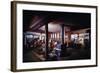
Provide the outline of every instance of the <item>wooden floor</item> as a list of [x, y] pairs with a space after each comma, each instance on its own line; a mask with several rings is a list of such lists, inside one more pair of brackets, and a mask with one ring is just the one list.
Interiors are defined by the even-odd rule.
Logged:
[[[60, 60], [75, 60], [86, 59], [90, 59], [91, 58], [90, 54], [91, 56], [90, 49], [79, 49], [67, 48], [67, 52], [65, 57], [61, 57]], [[24, 54], [23, 57], [23, 62], [36, 62], [45, 61], [46, 60], [43, 55], [39, 55], [36, 51], [37, 50], [30, 50], [30, 51]]]

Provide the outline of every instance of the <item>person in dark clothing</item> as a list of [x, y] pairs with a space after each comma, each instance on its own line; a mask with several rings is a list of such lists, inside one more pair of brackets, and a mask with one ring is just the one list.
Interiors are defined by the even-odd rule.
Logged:
[[67, 55], [67, 43], [63, 44], [61, 46], [61, 57], [66, 57]]

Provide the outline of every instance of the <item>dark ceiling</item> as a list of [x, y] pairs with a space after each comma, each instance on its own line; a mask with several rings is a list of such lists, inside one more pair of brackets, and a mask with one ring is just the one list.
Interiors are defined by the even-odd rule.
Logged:
[[36, 26], [40, 24], [42, 25], [46, 25], [44, 24], [50, 22], [58, 23], [56, 22], [61, 22], [66, 26], [72, 27], [70, 28], [73, 30], [74, 30], [86, 28], [90, 28], [91, 26], [91, 22], [90, 24], [91, 20], [91, 14], [89, 13], [79, 13], [65, 12], [58, 12], [44, 11], [37, 11], [23, 10], [23, 21], [24, 31], [26, 31], [30, 29], [29, 27], [37, 21], [43, 19], [41, 22], [36, 25]]

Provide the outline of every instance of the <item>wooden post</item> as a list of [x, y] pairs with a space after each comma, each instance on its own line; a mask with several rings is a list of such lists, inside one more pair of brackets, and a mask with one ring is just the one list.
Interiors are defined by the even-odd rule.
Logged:
[[62, 37], [62, 44], [64, 44], [64, 24], [62, 24], [62, 29], [61, 33]]
[[48, 24], [45, 25], [46, 35], [46, 60], [48, 60], [48, 55], [49, 51], [48, 46], [49, 43], [47, 42], [49, 41], [48, 38]]

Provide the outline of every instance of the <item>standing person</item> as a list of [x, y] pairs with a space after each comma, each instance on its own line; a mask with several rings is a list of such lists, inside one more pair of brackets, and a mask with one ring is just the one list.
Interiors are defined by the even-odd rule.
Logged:
[[66, 57], [67, 55], [67, 42], [65, 42], [65, 43], [61, 45], [61, 57]]
[[49, 59], [50, 61], [54, 61], [58, 59], [55, 57], [57, 57], [55, 52], [55, 48], [54, 41], [52, 41], [51, 40], [49, 49], [49, 53], [48, 56], [49, 54]]
[[57, 41], [56, 48], [55, 47], [57, 58], [57, 60], [60, 60], [61, 48], [61, 42], [59, 41]]

